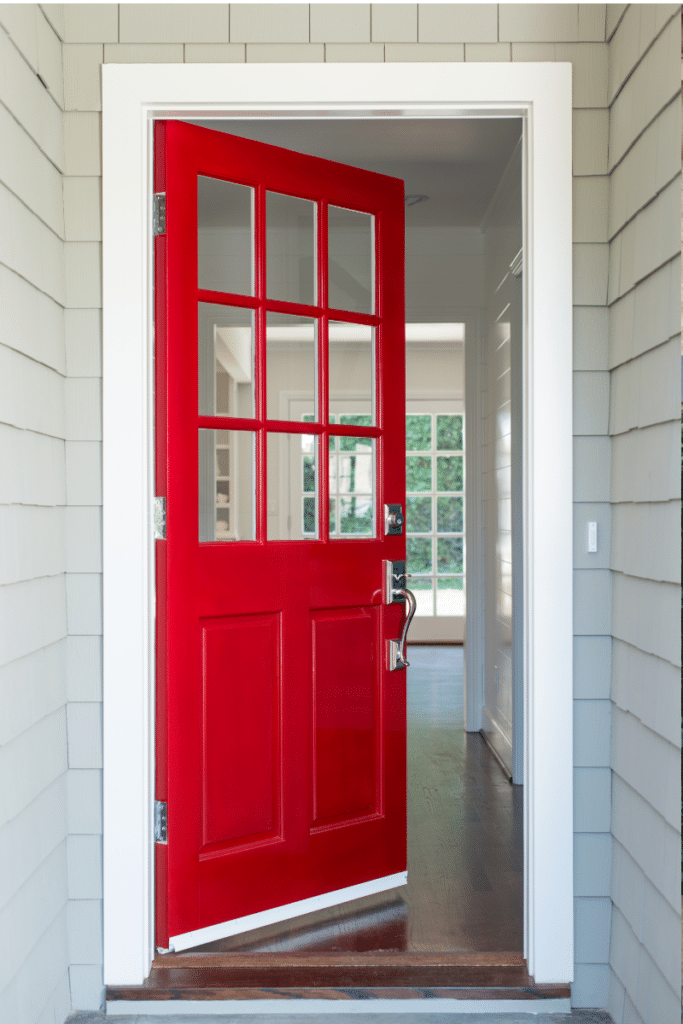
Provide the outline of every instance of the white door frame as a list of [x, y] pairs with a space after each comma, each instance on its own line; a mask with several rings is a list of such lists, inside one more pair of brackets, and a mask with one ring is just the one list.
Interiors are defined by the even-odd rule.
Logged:
[[566, 983], [573, 978], [572, 741], [572, 314], [571, 73], [570, 64], [405, 64], [207, 65], [104, 65], [103, 70], [103, 539], [104, 627], [104, 981], [110, 985], [140, 985], [149, 973], [153, 952], [153, 847], [152, 843], [154, 687], [153, 456], [151, 253], [151, 120], [155, 117], [454, 117], [523, 116], [526, 122], [525, 241], [526, 281], [524, 518], [525, 524], [525, 952], [536, 983]]

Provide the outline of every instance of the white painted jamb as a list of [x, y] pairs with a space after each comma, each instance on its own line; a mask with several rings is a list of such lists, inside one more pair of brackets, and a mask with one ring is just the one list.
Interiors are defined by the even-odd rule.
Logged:
[[151, 124], [153, 117], [480, 117], [525, 116], [528, 165], [526, 190], [525, 293], [528, 322], [525, 353], [525, 734], [525, 948], [530, 971], [539, 983], [569, 982], [573, 975], [572, 780], [572, 436], [571, 103], [570, 64], [415, 64], [225, 65], [104, 65], [103, 70], [103, 275], [104, 830], [104, 979], [106, 984], [142, 984], [153, 958], [153, 858], [151, 815], [153, 795], [153, 457], [150, 237], [151, 209]]

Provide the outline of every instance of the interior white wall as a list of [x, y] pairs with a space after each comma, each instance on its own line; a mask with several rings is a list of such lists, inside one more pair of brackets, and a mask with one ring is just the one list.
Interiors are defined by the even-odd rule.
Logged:
[[[485, 289], [480, 350], [482, 374], [482, 478], [484, 529], [484, 691], [482, 728], [488, 740], [513, 775], [513, 619], [522, 609], [513, 606], [513, 543], [521, 540], [519, 522], [513, 539], [512, 474], [521, 475], [522, 461], [512, 462], [512, 426], [514, 413], [516, 427], [522, 412], [521, 405], [513, 410], [513, 375], [517, 380], [522, 374], [522, 337], [513, 335], [512, 305], [519, 301], [518, 282], [512, 269], [522, 250], [522, 148], [520, 144], [502, 175], [499, 186], [486, 215], [483, 230], [485, 261]], [[524, 781], [517, 765], [516, 784]], [[522, 324], [517, 320], [517, 335]]]
[[[61, 306], [65, 305], [69, 413], [78, 421], [86, 393], [96, 421], [100, 371], [100, 66], [103, 61], [454, 60], [572, 61], [574, 76], [575, 271], [574, 387], [580, 409], [605, 415], [605, 379], [616, 344], [633, 337], [634, 300], [656, 325], [633, 350], [665, 359], [666, 342], [677, 332], [679, 284], [666, 284], [670, 259], [612, 302], [609, 348], [606, 302], [608, 247], [607, 231], [608, 71], [605, 19], [611, 42], [613, 101], [610, 152], [623, 131], [631, 147], [613, 168], [612, 207], [627, 203], [612, 245], [613, 266], [639, 209], [647, 206], [638, 248], [662, 235], [650, 221], [669, 200], [649, 204], [666, 180], [647, 176], [652, 169], [675, 176], [678, 166], [677, 84], [667, 85], [667, 69], [678, 65], [677, 41], [663, 58], [651, 44], [669, 18], [669, 37], [677, 36], [678, 5], [631, 5], [616, 4], [542, 5], [422, 5], [418, 27], [418, 4], [374, 5], [347, 5], [340, 18], [324, 12], [324, 5], [300, 5], [302, 16], [260, 19], [253, 5], [232, 5], [232, 31], [226, 4], [166, 7], [162, 19], [154, 5], [18, 4], [1, 8], [0, 127], [2, 342], [51, 380], [64, 376]], [[577, 958], [573, 996], [575, 1005], [605, 1006], [609, 975], [610, 891], [622, 916], [631, 878], [674, 894], [679, 847], [675, 831], [626, 779], [627, 767], [648, 760], [640, 740], [621, 744], [614, 793], [629, 796], [612, 825], [618, 842], [636, 867], [611, 891], [609, 724], [603, 711], [610, 698], [612, 640], [602, 612], [610, 600], [603, 551], [587, 587], [578, 578], [581, 622], [575, 642], [576, 751], [575, 864]], [[46, 883], [51, 902], [36, 899], [38, 875], [9, 873], [8, 908], [22, 892], [33, 915], [9, 919], [14, 954], [0, 987], [12, 1021], [61, 1023], [68, 1005], [65, 977], [69, 962], [75, 1007], [97, 1007], [101, 998], [101, 801], [98, 750], [89, 748], [75, 766], [64, 769], [0, 831], [2, 861], [31, 872], [30, 850], [40, 866], [64, 841], [68, 781], [69, 881], [76, 906], [69, 952], [61, 909], [50, 932], [45, 915], [64, 898], [60, 872]], [[65, 717], [62, 692], [47, 715], [39, 710], [50, 680], [86, 709], [85, 721], [72, 717], [74, 749], [96, 735], [101, 672], [98, 606], [100, 471], [99, 439], [91, 433], [65, 442], [62, 426], [39, 430], [11, 423], [2, 430], [22, 440], [9, 453], [19, 491], [17, 536], [25, 524], [37, 552], [31, 516], [57, 530], [66, 496], [78, 509], [69, 515], [69, 565], [76, 576], [70, 593], [95, 615], [65, 642], [66, 590], [58, 541], [37, 559], [24, 580], [9, 576], [10, 609], [20, 588], [47, 596], [45, 586], [64, 587], [44, 619], [58, 621], [54, 651], [66, 650], [66, 671], [37, 671], [46, 637], [29, 640], [28, 660], [38, 702], [31, 707], [41, 723]], [[594, 415], [575, 432], [575, 501], [582, 504], [577, 537], [590, 506], [605, 538], [609, 530], [609, 437]], [[660, 951], [651, 934], [617, 946], [618, 915], [615, 910], [611, 1009], [624, 1008], [622, 950], [643, 949], [643, 978], [654, 962], [660, 975], [675, 942]], [[646, 678], [670, 696], [676, 675], [674, 663], [618, 638], [614, 643], [615, 665], [624, 644], [634, 675], [618, 673], [621, 680]], [[14, 732], [0, 755], [14, 758], [25, 776], [37, 746], [34, 724], [24, 728], [11, 713]], [[667, 451], [667, 423], [622, 432], [648, 431], [653, 446], [636, 455], [636, 466]], [[645, 700], [635, 732], [649, 738], [648, 715], [663, 707], [658, 723], [677, 720], [662, 704]], [[636, 808], [644, 843], [637, 849], [618, 838]], [[36, 395], [33, 376], [12, 376], [13, 394], [27, 401]], [[643, 883], [644, 916], [647, 921], [658, 897]], [[653, 373], [654, 388], [665, 389], [679, 374]], [[669, 499], [632, 509], [661, 515]], [[66, 222], [66, 251], [59, 222], [61, 184]], [[654, 138], [669, 156], [660, 164], [652, 159]], [[66, 735], [61, 724], [56, 730], [58, 759]], [[6, 690], [2, 680], [2, 708], [16, 708]], [[585, 557], [577, 541], [577, 568], [584, 573]], [[7, 671], [15, 680], [20, 660], [11, 658]], [[630, 551], [644, 555], [643, 532]], [[2, 641], [16, 640], [16, 630], [3, 628]], [[632, 394], [640, 395], [641, 374], [635, 372]], [[35, 937], [21, 945], [22, 927]], [[638, 118], [633, 117], [632, 96], [638, 95]], [[53, 840], [44, 824], [54, 819]], [[661, 555], [668, 566], [673, 545]], [[666, 725], [649, 730], [661, 738]], [[7, 324], [15, 340], [6, 344]], [[614, 562], [613, 572], [630, 577]]]
[[68, 577], [74, 523], [66, 508], [68, 486], [68, 441], [75, 424], [65, 396], [67, 361], [64, 336], [65, 274], [65, 233], [61, 178], [65, 157], [62, 124], [63, 91], [60, 41], [48, 19], [35, 4], [0, 7], [0, 395], [0, 775], [0, 936], [0, 1020], [21, 1024], [61, 1022], [70, 1008], [68, 932], [68, 845], [72, 752], [67, 745], [69, 700]]
[[610, 570], [612, 653], [611, 686], [612, 849], [610, 982], [608, 1007], [615, 1024], [650, 1024], [679, 1019], [681, 990], [680, 929], [680, 630], [680, 245], [681, 157], [680, 8], [676, 5], [619, 5], [609, 15], [610, 191], [609, 214], [609, 341], [601, 368], [609, 373], [610, 494], [612, 515], [611, 551], [605, 543], [602, 558]]

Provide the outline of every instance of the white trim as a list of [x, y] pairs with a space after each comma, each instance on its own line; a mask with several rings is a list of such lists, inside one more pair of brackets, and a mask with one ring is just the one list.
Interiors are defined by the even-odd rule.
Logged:
[[153, 634], [152, 433], [150, 323], [151, 117], [456, 117], [525, 116], [528, 163], [524, 283], [527, 301], [525, 459], [526, 698], [525, 875], [526, 956], [537, 983], [566, 982], [573, 977], [572, 774], [572, 383], [571, 64], [409, 64], [208, 65], [103, 65], [103, 308], [104, 804], [104, 977], [107, 984], [142, 984], [153, 957], [153, 867], [150, 812], [153, 796]]
[[235, 1015], [258, 1015], [261, 1022], [265, 1016], [285, 1014], [294, 1016], [340, 1014], [386, 1014], [397, 1015], [407, 1013], [423, 1015], [432, 1013], [449, 1014], [505, 1014], [507, 1019], [500, 1024], [507, 1024], [512, 1015], [517, 1020], [521, 1014], [548, 1014], [571, 1013], [570, 999], [526, 1000], [462, 1000], [445, 998], [421, 999], [292, 999], [239, 1000], [111, 1001], [106, 1003], [106, 1016], [133, 1015], [168, 1017], [180, 1015], [186, 1024], [195, 1018], [188, 1015], [196, 1014], [200, 1024], [206, 1016]]
[[351, 886], [229, 921], [170, 937], [170, 951], [179, 952], [203, 944], [286, 920], [353, 900], [383, 892], [407, 884], [407, 870], [392, 875]]

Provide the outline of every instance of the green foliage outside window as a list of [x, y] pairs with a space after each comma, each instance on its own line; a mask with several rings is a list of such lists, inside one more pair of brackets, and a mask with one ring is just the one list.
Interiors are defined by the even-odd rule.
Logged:
[[437, 456], [437, 491], [463, 491], [463, 456]]
[[431, 491], [432, 461], [431, 456], [408, 456], [406, 459], [406, 490], [409, 492], [424, 492]]
[[407, 504], [406, 517], [406, 531], [409, 533], [424, 533], [431, 532], [432, 528], [432, 502], [431, 497], [418, 497], [408, 496], [406, 500]]
[[463, 451], [463, 419], [462, 415], [437, 415], [436, 419], [437, 423], [437, 450], [442, 451]]
[[431, 447], [431, 416], [422, 414], [406, 415], [406, 451], [429, 451]]
[[458, 573], [463, 572], [463, 542], [462, 538], [443, 538], [439, 537], [437, 541], [437, 572], [442, 573]]
[[463, 532], [463, 497], [447, 497], [439, 496], [437, 499], [437, 532], [444, 533]]
[[414, 573], [432, 573], [432, 542], [430, 538], [423, 538], [407, 537], [407, 562], [410, 571]]

